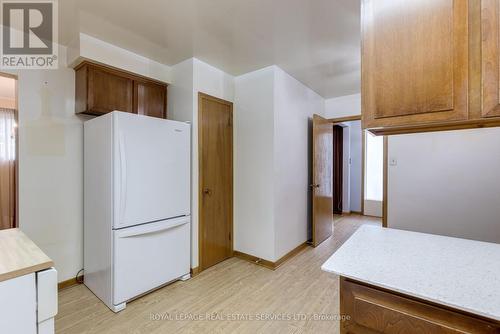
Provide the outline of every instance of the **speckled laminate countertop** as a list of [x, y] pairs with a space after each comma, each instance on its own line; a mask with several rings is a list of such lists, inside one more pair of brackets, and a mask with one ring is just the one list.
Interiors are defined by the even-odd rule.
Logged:
[[500, 244], [483, 242], [370, 226], [362, 226], [322, 265], [322, 270], [362, 282], [464, 311], [495, 320], [500, 321]]

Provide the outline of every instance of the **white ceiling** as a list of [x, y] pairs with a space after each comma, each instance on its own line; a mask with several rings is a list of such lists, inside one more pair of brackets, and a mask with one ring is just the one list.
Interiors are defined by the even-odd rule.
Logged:
[[168, 65], [172, 65], [191, 57], [196, 57], [233, 75], [240, 75], [275, 63], [290, 74], [326, 98], [358, 93], [360, 89], [360, 0], [141, 0], [130, 1], [116, 0], [59, 0], [61, 42], [66, 45], [78, 31], [83, 32]]

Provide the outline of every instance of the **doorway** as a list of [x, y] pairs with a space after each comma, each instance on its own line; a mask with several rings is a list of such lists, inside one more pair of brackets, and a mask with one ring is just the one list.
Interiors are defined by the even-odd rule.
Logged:
[[343, 139], [344, 129], [341, 125], [334, 125], [333, 128], [333, 214], [342, 214], [343, 210], [343, 174], [344, 156], [343, 147], [344, 143]]
[[18, 227], [18, 141], [17, 126], [18, 122], [17, 101], [17, 77], [7, 74], [0, 73], [0, 229], [5, 229]]
[[383, 218], [383, 225], [386, 226], [386, 220], [387, 216], [386, 212], [387, 204], [387, 189], [386, 185], [387, 177], [387, 138], [382, 136], [375, 136], [365, 129], [364, 136], [364, 171], [364, 192], [363, 196], [364, 210], [364, 215]]
[[199, 92], [198, 105], [198, 128], [199, 188], [199, 263], [200, 270], [206, 269], [233, 256], [233, 137], [233, 103], [204, 94]]

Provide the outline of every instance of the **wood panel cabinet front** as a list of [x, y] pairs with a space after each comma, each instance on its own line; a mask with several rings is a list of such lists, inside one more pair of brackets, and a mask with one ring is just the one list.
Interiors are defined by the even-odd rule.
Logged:
[[166, 118], [166, 104], [167, 94], [166, 87], [155, 83], [151, 83], [138, 81], [134, 81], [134, 112], [143, 115], [160, 118]]
[[483, 99], [482, 104], [482, 117], [496, 117], [500, 116], [500, 36], [500, 0], [481, 0], [481, 10], [482, 60], [482, 95]]
[[166, 118], [167, 114], [167, 84], [156, 80], [107, 66], [93, 63], [88, 61], [84, 61], [75, 68], [75, 110], [77, 114], [80, 113], [99, 116], [116, 110], [161, 118]]
[[341, 333], [363, 334], [368, 333], [395, 333], [418, 334], [427, 333], [431, 334], [486, 333], [500, 333], [500, 324], [478, 318], [456, 311], [419, 301], [412, 298], [371, 287], [343, 278], [341, 278], [340, 297], [341, 302], [340, 309], [341, 314], [350, 318], [341, 324]]
[[111, 72], [105, 71], [95, 67], [89, 67], [88, 96], [88, 110], [97, 115], [107, 113], [116, 110], [128, 112], [133, 112], [133, 81], [129, 78], [115, 75]]
[[370, 128], [374, 127], [467, 119], [468, 115], [468, 0], [405, 1], [401, 0], [362, 0], [363, 29], [362, 74], [363, 115], [364, 126]]

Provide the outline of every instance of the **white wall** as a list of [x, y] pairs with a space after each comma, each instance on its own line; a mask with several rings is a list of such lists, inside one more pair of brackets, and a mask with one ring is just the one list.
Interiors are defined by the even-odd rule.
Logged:
[[309, 120], [314, 113], [324, 115], [324, 101], [321, 97], [276, 66], [271, 66], [264, 69], [237, 77], [235, 83], [235, 249], [248, 254], [274, 262], [307, 240], [308, 217], [309, 141]]
[[309, 120], [315, 114], [324, 115], [324, 99], [307, 87], [302, 84], [278, 67], [274, 67], [274, 209], [275, 231], [275, 252], [273, 261], [277, 260], [307, 240], [308, 216], [307, 208], [308, 203], [309, 159], [309, 144], [310, 140], [308, 129]]
[[191, 242], [192, 246], [191, 263], [192, 268], [198, 267], [198, 209], [199, 211], [198, 200], [199, 187], [198, 178], [199, 173], [198, 162], [198, 92], [202, 92], [231, 102], [234, 100], [234, 78], [230, 75], [218, 69], [195, 58], [191, 58], [171, 67], [172, 83], [169, 87], [168, 92], [168, 101], [169, 105], [168, 114], [168, 118], [181, 121], [189, 121], [192, 125], [192, 175], [191, 218], [192, 222], [191, 229]]
[[348, 213], [351, 211], [350, 206], [350, 195], [351, 191], [350, 186], [350, 164], [349, 160], [351, 155], [350, 148], [351, 148], [350, 143], [350, 134], [351, 130], [349, 126], [345, 126], [343, 129], [343, 169], [342, 173], [343, 181], [343, 185], [342, 212]]
[[466, 130], [394, 136], [389, 136], [389, 159], [397, 160], [397, 166], [389, 165], [388, 176], [388, 223], [389, 227], [500, 243], [500, 177], [498, 177], [500, 168], [500, 128], [488, 128], [486, 129]]
[[114, 45], [85, 34], [79, 33], [77, 38], [70, 43], [67, 54], [67, 61], [69, 67], [73, 67], [83, 60], [88, 59], [100, 63], [111, 66], [168, 83], [172, 82], [172, 75], [170, 67]]
[[[83, 130], [82, 119], [74, 115], [74, 71], [66, 67], [63, 62], [58, 70], [27, 70], [10, 72], [18, 75], [19, 121], [19, 227], [53, 260], [58, 271], [58, 280], [63, 281], [74, 277], [83, 265]], [[60, 59], [65, 59], [66, 48], [59, 48]]]
[[325, 100], [325, 118], [336, 118], [348, 116], [361, 115], [361, 94], [354, 94], [352, 95], [342, 96]]
[[350, 168], [350, 211], [361, 212], [362, 184], [362, 136], [361, 121], [347, 122], [350, 128], [350, 157], [351, 161]]
[[275, 257], [274, 193], [274, 71], [272, 66], [267, 68], [237, 77], [235, 81], [234, 130], [234, 249], [261, 258], [273, 261]]

